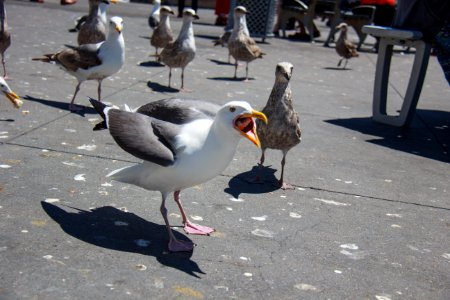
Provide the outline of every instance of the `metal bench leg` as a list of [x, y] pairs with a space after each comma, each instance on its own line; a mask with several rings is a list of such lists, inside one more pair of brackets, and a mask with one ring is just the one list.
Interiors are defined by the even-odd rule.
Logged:
[[406, 43], [398, 40], [381, 38], [379, 48], [376, 69], [374, 88], [373, 109], [373, 119], [378, 122], [399, 127], [404, 126], [408, 126], [412, 120], [419, 99], [429, 60], [431, 45], [420, 40], [406, 42], [408, 46], [416, 48], [414, 63], [411, 71], [410, 78], [401, 110], [399, 115], [395, 116], [387, 115], [386, 111], [387, 99], [387, 94], [391, 61], [393, 50], [393, 45], [404, 45]]

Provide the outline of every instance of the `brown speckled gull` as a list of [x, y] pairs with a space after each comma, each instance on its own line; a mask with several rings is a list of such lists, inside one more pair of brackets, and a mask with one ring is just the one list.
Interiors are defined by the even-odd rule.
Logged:
[[228, 48], [231, 55], [236, 60], [235, 65], [235, 69], [234, 78], [237, 78], [237, 73], [238, 61], [244, 61], [246, 64], [246, 80], [248, 80], [248, 63], [258, 58], [262, 58], [264, 54], [261, 49], [257, 46], [255, 41], [249, 36], [249, 32], [246, 23], [246, 18], [247, 10], [242, 6], [237, 6], [234, 11], [234, 25], [233, 30], [230, 37], [228, 41]]
[[169, 43], [173, 42], [174, 38], [172, 30], [170, 24], [170, 15], [174, 15], [173, 11], [170, 7], [166, 6], [162, 6], [160, 9], [160, 21], [158, 26], [154, 30], [150, 42], [153, 47], [155, 47], [155, 56], [158, 57], [158, 49], [166, 47]]
[[89, 44], [93, 44], [101, 42], [105, 40], [106, 38], [107, 19], [106, 14], [107, 7], [108, 7], [110, 2], [115, 3], [118, 1], [116, 0], [89, 0], [89, 13], [85, 21], [81, 26], [78, 35], [77, 39], [78, 45]]
[[341, 58], [338, 63], [338, 68], [341, 64], [343, 59], [345, 59], [345, 63], [343, 69], [345, 69], [349, 59], [353, 57], [358, 57], [359, 55], [356, 50], [356, 46], [347, 38], [348, 25], [345, 23], [340, 23], [336, 28], [341, 30], [340, 35], [337, 41], [336, 40], [336, 44], [335, 48], [337, 53]]
[[292, 75], [293, 65], [288, 62], [282, 62], [277, 65], [275, 73], [276, 77], [272, 91], [266, 105], [262, 111], [268, 117], [268, 124], [257, 121], [257, 133], [260, 140], [262, 153], [259, 165], [263, 165], [265, 157], [266, 148], [282, 150], [283, 155], [281, 163], [282, 168], [279, 182], [279, 186], [283, 189], [293, 189], [291, 185], [284, 181], [284, 169], [287, 152], [301, 142], [301, 132], [299, 124], [299, 118], [298, 114], [294, 109], [292, 101], [292, 94], [289, 82]]
[[199, 18], [193, 9], [185, 9], [183, 13], [183, 24], [180, 32], [178, 37], [174, 43], [169, 43], [163, 50], [160, 55], [160, 61], [169, 67], [169, 82], [168, 86], [171, 87], [172, 68], [182, 68], [181, 79], [181, 90], [184, 90], [184, 70], [187, 65], [195, 58], [196, 49], [194, 35], [192, 23], [194, 19], [199, 19]]

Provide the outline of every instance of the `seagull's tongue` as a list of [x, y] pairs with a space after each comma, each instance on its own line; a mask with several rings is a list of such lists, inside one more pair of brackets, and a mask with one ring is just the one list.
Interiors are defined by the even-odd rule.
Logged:
[[252, 119], [250, 118], [241, 118], [236, 121], [236, 125], [241, 131], [246, 132], [247, 132], [246, 128], [252, 121]]

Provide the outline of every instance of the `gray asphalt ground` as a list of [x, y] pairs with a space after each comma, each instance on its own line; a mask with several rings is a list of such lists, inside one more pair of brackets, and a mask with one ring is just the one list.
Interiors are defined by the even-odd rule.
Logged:
[[[198, 52], [194, 61], [187, 67], [185, 83], [192, 93], [178, 93], [180, 70], [174, 71], [174, 89], [167, 89], [168, 68], [154, 65], [148, 38], [152, 34], [146, 22], [151, 6], [147, 4], [117, 4], [110, 8], [109, 15], [122, 15], [125, 21], [126, 64], [119, 73], [103, 82], [103, 100], [123, 107], [124, 102], [134, 107], [159, 99], [171, 97], [198, 98], [223, 103], [235, 99], [247, 100], [256, 108], [263, 108], [273, 84], [275, 67], [279, 61], [288, 61], [294, 64], [292, 87], [295, 106], [301, 117], [302, 143], [290, 151], [287, 158], [286, 179], [296, 187], [291, 191], [278, 190], [272, 183], [280, 176], [280, 151], [267, 151], [262, 184], [251, 184], [246, 180], [254, 175], [261, 151], [246, 140], [240, 143], [235, 158], [223, 174], [204, 184], [182, 191], [182, 197], [189, 215], [196, 222], [214, 227], [218, 231], [208, 237], [187, 235], [177, 226], [177, 237], [193, 240], [197, 245], [193, 253], [170, 254], [167, 250], [167, 236], [159, 210], [160, 194], [117, 182], [110, 182], [104, 177], [109, 171], [140, 161], [118, 148], [107, 131], [93, 132], [92, 127], [99, 119], [88, 103], [87, 96], [96, 97], [96, 82], [85, 82], [76, 102], [87, 107], [79, 114], [68, 112], [68, 105], [77, 81], [53, 65], [30, 61], [34, 57], [64, 49], [64, 44], [76, 44], [76, 34], [68, 32], [75, 18], [87, 11], [87, 0], [65, 8], [55, 0], [48, 0], [45, 4], [8, 0], [6, 4], [13, 41], [6, 54], [10, 86], [25, 100], [22, 109], [16, 110], [4, 98], [0, 108], [0, 299], [390, 299], [450, 299], [450, 179], [449, 156], [450, 134], [450, 91], [435, 57], [431, 58], [416, 116], [410, 129], [398, 129], [371, 121], [371, 107], [376, 55], [370, 51], [374, 40], [369, 38], [359, 58], [350, 60], [347, 71], [336, 69], [338, 58], [333, 48], [323, 48], [327, 27], [317, 20], [323, 35], [312, 44], [273, 37], [260, 45], [267, 56], [250, 64], [251, 81], [232, 80], [234, 68], [227, 64], [227, 48], [212, 47], [211, 40], [221, 34], [224, 29], [212, 25], [215, 17], [213, 10], [199, 10], [201, 19], [194, 27]], [[397, 110], [405, 91], [413, 56], [398, 49], [394, 57], [389, 90], [392, 113]], [[181, 218], [173, 201], [168, 202], [171, 224], [181, 226]], [[180, 19], [174, 18], [171, 23], [175, 32], [180, 30]], [[240, 66], [239, 75], [244, 76], [245, 68]]]

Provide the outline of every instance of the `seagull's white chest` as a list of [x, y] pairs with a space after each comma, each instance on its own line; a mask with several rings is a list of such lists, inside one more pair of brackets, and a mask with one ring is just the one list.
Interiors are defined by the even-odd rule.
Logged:
[[122, 67], [124, 63], [125, 59], [125, 50], [124, 41], [122, 35], [120, 35], [117, 40], [105, 41], [102, 45], [99, 51], [98, 56], [102, 62], [100, 65], [90, 68], [86, 70], [80, 69], [79, 70], [80, 75], [85, 77], [85, 80], [103, 79], [112, 75], [118, 72]]

